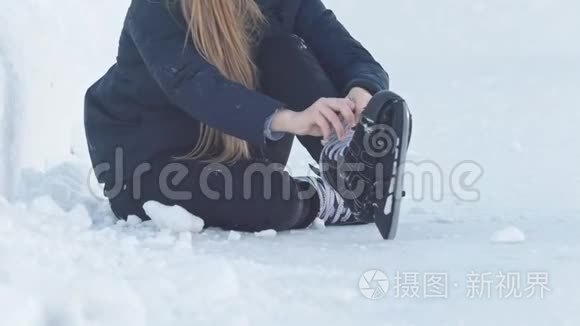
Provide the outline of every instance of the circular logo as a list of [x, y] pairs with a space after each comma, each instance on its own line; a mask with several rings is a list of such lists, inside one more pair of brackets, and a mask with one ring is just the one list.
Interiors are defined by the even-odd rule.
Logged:
[[396, 148], [398, 139], [396, 131], [392, 127], [388, 125], [382, 124], [378, 124], [370, 127], [365, 128], [366, 132], [363, 140], [364, 148], [367, 154], [374, 158], [381, 158], [390, 153]]
[[389, 281], [387, 275], [383, 272], [379, 270], [369, 270], [362, 275], [359, 280], [359, 288], [363, 296], [368, 299], [373, 300], [379, 300], [385, 297], [388, 291], [389, 287]]

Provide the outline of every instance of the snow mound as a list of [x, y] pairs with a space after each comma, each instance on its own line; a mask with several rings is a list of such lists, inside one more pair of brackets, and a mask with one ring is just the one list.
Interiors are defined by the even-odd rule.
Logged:
[[491, 237], [491, 241], [495, 243], [502, 243], [509, 244], [520, 243], [525, 242], [526, 236], [523, 231], [518, 228], [514, 226], [511, 226], [504, 229], [496, 231]]
[[93, 185], [89, 183], [90, 167], [86, 162], [64, 162], [45, 171], [29, 168], [23, 170], [16, 195], [16, 199], [24, 201], [28, 201], [32, 198], [41, 197], [49, 194], [55, 204], [67, 211], [71, 210], [78, 204], [83, 204], [87, 206], [95, 206], [102, 199], [97, 195], [102, 192], [101, 188], [91, 189]]
[[198, 233], [202, 231], [204, 227], [204, 221], [200, 218], [190, 213], [180, 206], [167, 206], [154, 201], [149, 201], [142, 206], [149, 217], [150, 217], [157, 227], [179, 233], [186, 232], [191, 232]]

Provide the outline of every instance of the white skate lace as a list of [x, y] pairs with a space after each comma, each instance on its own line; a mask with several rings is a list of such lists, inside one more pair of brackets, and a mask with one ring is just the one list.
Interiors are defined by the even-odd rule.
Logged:
[[340, 140], [336, 135], [333, 135], [325, 144], [322, 152], [324, 156], [333, 160], [337, 160], [341, 156], [343, 156], [345, 151], [350, 144], [353, 138], [354, 134], [354, 130], [349, 130], [344, 140]]
[[332, 187], [323, 180], [317, 177], [303, 177], [298, 179], [308, 182], [315, 188], [319, 197], [320, 205], [320, 211], [317, 217], [329, 224], [345, 223], [351, 219], [352, 213], [349, 209], [344, 206], [344, 200]]

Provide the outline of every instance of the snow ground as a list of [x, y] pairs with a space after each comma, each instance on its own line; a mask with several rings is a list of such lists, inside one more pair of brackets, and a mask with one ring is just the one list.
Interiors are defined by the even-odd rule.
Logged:
[[[373, 226], [315, 229], [263, 237], [212, 230], [197, 234], [161, 232], [152, 224], [116, 224], [104, 203], [86, 190], [89, 170], [82, 128], [82, 98], [85, 88], [110, 65], [114, 58], [117, 39], [127, 0], [80, 1], [62, 0], [57, 4], [23, 0], [6, 6], [0, 15], [0, 194], [0, 243], [0, 325], [267, 325], [323, 324], [414, 325], [575, 325], [579, 323], [580, 286], [576, 280], [580, 271], [580, 173], [579, 126], [580, 122], [580, 46], [574, 40], [580, 35], [579, 4], [571, 0], [457, 1], [327, 0], [357, 37], [371, 49], [391, 74], [394, 88], [408, 99], [416, 118], [410, 169], [414, 175], [397, 242], [383, 242]], [[523, 279], [536, 273], [548, 273], [550, 290], [544, 298], [504, 298], [498, 294], [499, 273], [518, 273]], [[368, 300], [359, 289], [359, 278], [373, 268], [388, 274], [391, 287], [383, 300]], [[422, 280], [431, 273], [447, 274], [448, 298], [426, 299]], [[475, 201], [468, 201], [473, 192], [456, 190], [455, 172], [484, 170], [475, 187], [481, 196]], [[492, 298], [470, 298], [470, 279], [492, 272]], [[395, 289], [397, 283], [415, 288], [412, 278], [398, 283], [396, 273], [419, 273], [420, 298], [400, 298]], [[306, 171], [304, 150], [296, 147], [290, 168], [296, 175]], [[436, 173], [434, 185], [417, 181], [425, 172]]]

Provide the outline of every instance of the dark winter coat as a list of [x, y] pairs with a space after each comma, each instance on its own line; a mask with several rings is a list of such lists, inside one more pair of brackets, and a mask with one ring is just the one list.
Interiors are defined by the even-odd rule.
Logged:
[[[115, 151], [123, 161], [123, 178], [129, 178], [137, 165], [161, 153], [185, 153], [193, 148], [199, 134], [199, 121], [258, 146], [264, 143], [264, 120], [284, 105], [274, 99], [227, 80], [198, 54], [190, 41], [185, 42], [186, 28], [176, 0], [133, 0], [128, 11], [120, 39], [116, 64], [87, 91], [85, 103], [85, 124], [90, 154], [100, 181], [111, 185], [114, 181], [112, 173], [100, 173], [115, 164]], [[382, 68], [360, 44], [350, 36], [331, 11], [326, 9], [321, 0], [256, 0], [268, 21], [263, 37], [294, 33], [304, 39], [338, 88], [346, 91], [354, 86], [361, 86], [372, 92], [388, 88], [388, 77]]]

